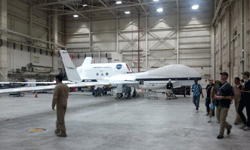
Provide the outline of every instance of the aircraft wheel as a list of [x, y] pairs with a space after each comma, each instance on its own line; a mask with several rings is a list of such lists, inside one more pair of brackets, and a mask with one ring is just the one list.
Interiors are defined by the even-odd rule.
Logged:
[[123, 94], [121, 93], [117, 93], [117, 98], [122, 98], [123, 96]]

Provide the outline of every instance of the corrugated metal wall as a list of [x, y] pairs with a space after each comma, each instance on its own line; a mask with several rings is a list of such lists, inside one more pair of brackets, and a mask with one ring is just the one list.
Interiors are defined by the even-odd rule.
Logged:
[[[51, 29], [51, 39], [53, 39], [52, 34], [53, 33], [52, 22], [48, 24], [47, 15], [34, 7], [33, 6], [32, 12], [32, 16], [29, 11], [30, 7], [29, 5], [21, 1], [16, 0], [14, 1], [8, 1], [7, 18], [8, 26], [8, 30], [23, 34], [24, 35], [30, 35], [31, 37], [40, 39], [48, 42], [49, 33], [49, 29]], [[27, 66], [28, 63], [33, 63], [34, 65], [46, 67], [52, 67], [52, 62], [51, 51], [52, 49], [48, 47], [48, 44], [42, 42], [36, 41], [30, 45], [29, 51], [28, 48], [27, 38], [15, 34], [8, 33], [8, 61], [7, 59], [8, 67], [8, 71], [19, 69], [23, 67]], [[58, 43], [63, 46], [63, 40], [64, 34], [63, 36], [64, 28], [63, 17], [59, 15], [58, 20]], [[32, 26], [30, 29], [30, 17], [32, 17]], [[62, 64], [59, 60], [59, 68], [62, 68]], [[39, 59], [39, 61], [34, 61], [34, 57]], [[40, 53], [40, 49], [42, 49], [42, 54]], [[22, 43], [22, 49], [20, 48]], [[45, 52], [49, 49], [49, 52]], [[15, 47], [13, 46], [15, 42]]]
[[214, 46], [215, 54], [215, 79], [220, 79], [219, 73], [223, 71], [228, 72], [230, 76], [229, 79], [230, 83], [232, 83], [235, 77], [241, 77], [241, 72], [249, 70], [249, 12], [249, 0], [235, 0], [231, 4], [221, 16], [217, 21], [214, 26], [215, 36], [214, 42], [215, 42]]

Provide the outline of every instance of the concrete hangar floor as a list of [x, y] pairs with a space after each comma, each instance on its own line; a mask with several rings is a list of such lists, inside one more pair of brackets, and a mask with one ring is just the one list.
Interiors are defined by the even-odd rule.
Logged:
[[[183, 149], [187, 150], [191, 149], [193, 150], [210, 149], [227, 150], [231, 149], [236, 150], [249, 150], [250, 144], [250, 132], [241, 131], [239, 126], [233, 125], [232, 132], [230, 136], [225, 135], [225, 139], [219, 140], [216, 138], [219, 131], [219, 124], [216, 123], [214, 116], [211, 123], [207, 123], [207, 117], [205, 113], [204, 98], [201, 102], [199, 114], [195, 112], [191, 97], [180, 97], [175, 100], [165, 100], [165, 95], [159, 94], [159, 100], [148, 100], [141, 96], [140, 98], [124, 100], [116, 100], [114, 96], [99, 97], [95, 98], [89, 93], [71, 93], [68, 102], [68, 107], [66, 115], [66, 125], [68, 137], [64, 138], [58, 137], [54, 134], [56, 115], [55, 111], [51, 111], [51, 104], [52, 94], [38, 94], [38, 98], [34, 98], [34, 94], [27, 94], [23, 97], [10, 97], [7, 95], [1, 95], [0, 102], [0, 150], [30, 149], [43, 150], [47, 149], [86, 150], [119, 150], [123, 149], [140, 150], [179, 150]], [[234, 107], [231, 107], [228, 118], [228, 122], [232, 124], [235, 118], [235, 112]], [[46, 129], [41, 132], [33, 132], [36, 128]]]

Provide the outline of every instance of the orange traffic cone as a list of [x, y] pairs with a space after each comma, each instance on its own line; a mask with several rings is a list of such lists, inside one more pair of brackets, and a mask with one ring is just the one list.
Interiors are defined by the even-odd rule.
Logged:
[[37, 92], [35, 92], [35, 98], [39, 98], [37, 96]]

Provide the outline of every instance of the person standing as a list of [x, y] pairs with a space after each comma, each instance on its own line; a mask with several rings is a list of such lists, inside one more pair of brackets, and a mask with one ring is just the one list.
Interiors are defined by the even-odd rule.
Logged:
[[[242, 122], [245, 124], [240, 128], [246, 131], [249, 130], [250, 130], [250, 124], [249, 120], [250, 114], [250, 83], [249, 78], [250, 74], [249, 72], [245, 72], [241, 74], [243, 74], [243, 77], [246, 81], [244, 85], [243, 90], [241, 90], [241, 98], [238, 109], [238, 112], [242, 120]], [[243, 114], [243, 110], [246, 106], [247, 116], [248, 120], [247, 118], [247, 121], [245, 115]]]
[[[167, 87], [167, 91], [166, 94], [169, 98], [170, 100], [172, 95], [173, 98], [172, 92], [173, 88], [173, 84], [171, 83], [171, 79], [169, 79], [169, 81], [166, 86]], [[167, 99], [167, 98], [166, 97], [166, 99]]]
[[205, 103], [206, 108], [207, 112], [206, 116], [207, 115], [208, 116], [210, 111], [210, 107], [209, 106], [211, 102], [211, 96], [210, 98], [211, 92], [211, 90], [214, 85], [213, 82], [212, 78], [211, 80], [210, 78], [209, 83], [206, 88], [207, 95]]
[[240, 92], [243, 88], [240, 82], [240, 78], [238, 77], [237, 76], [234, 80], [235, 85], [233, 86], [234, 94], [235, 94], [234, 99], [235, 108], [237, 115], [236, 113], [236, 118], [234, 124], [237, 125], [241, 123], [242, 121], [240, 116], [239, 115], [238, 111], [239, 103], [241, 99], [241, 92]]
[[69, 91], [69, 89], [67, 85], [62, 83], [62, 77], [61, 75], [57, 75], [56, 78], [57, 87], [56, 85], [55, 90], [53, 97], [52, 104], [52, 109], [53, 111], [56, 105], [57, 119], [56, 124], [56, 128], [55, 132], [57, 136], [63, 137], [67, 137], [65, 123], [65, 117], [67, 106], [67, 102]]
[[[217, 85], [221, 83], [219, 80], [216, 80], [214, 85], [213, 86], [211, 90], [211, 95], [210, 93], [211, 101], [212, 101], [210, 107], [209, 118], [208, 123], [212, 122], [211, 121], [211, 118], [214, 112], [215, 108], [215, 101], [216, 103], [214, 96], [216, 89]], [[220, 119], [217, 118], [217, 122], [220, 122], [218, 120]]]
[[202, 87], [199, 83], [198, 85], [198, 80], [194, 80], [195, 84], [192, 85], [193, 97], [193, 102], [196, 108], [196, 113], [198, 113], [200, 99], [200, 95], [202, 94], [202, 98], [204, 98], [204, 96], [202, 91]]
[[228, 73], [226, 72], [222, 72], [224, 73], [220, 73], [221, 77], [221, 83], [217, 85], [215, 94], [216, 104], [217, 109], [216, 110], [216, 114], [218, 119], [219, 119], [220, 124], [220, 128], [219, 135], [218, 134], [217, 138], [220, 139], [224, 138], [224, 133], [225, 127], [227, 130], [227, 132], [228, 136], [231, 132], [231, 130], [232, 126], [227, 122], [226, 123], [227, 114], [228, 116], [228, 111], [230, 107], [231, 100], [233, 99], [234, 93], [232, 86], [227, 82], [228, 77]]

